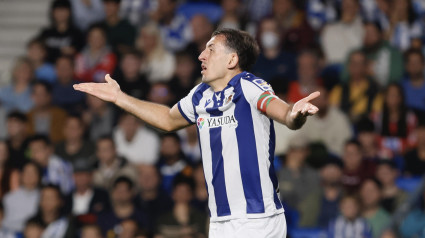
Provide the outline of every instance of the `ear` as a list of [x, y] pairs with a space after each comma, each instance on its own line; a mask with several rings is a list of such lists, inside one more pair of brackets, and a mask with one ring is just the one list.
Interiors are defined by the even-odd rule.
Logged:
[[239, 62], [239, 59], [237, 53], [232, 53], [231, 52], [230, 57], [228, 64], [228, 69], [233, 69], [237, 67]]

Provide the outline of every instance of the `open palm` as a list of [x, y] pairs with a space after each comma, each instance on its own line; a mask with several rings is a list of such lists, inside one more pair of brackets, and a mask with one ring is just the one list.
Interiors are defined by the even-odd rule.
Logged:
[[76, 84], [73, 86], [75, 90], [81, 91], [92, 95], [109, 102], [115, 103], [120, 92], [121, 92], [119, 84], [114, 80], [111, 78], [109, 74], [108, 73], [105, 77], [106, 83], [84, 83]]
[[294, 119], [298, 117], [307, 117], [307, 116], [315, 114], [319, 110], [317, 107], [310, 103], [310, 101], [320, 96], [320, 93], [321, 92], [317, 91], [312, 93], [308, 96], [296, 102], [292, 108], [290, 116]]

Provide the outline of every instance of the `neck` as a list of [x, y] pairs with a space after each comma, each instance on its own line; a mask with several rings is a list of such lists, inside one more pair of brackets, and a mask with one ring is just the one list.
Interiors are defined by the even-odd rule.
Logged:
[[27, 89], [28, 88], [28, 84], [23, 82], [21, 82], [17, 81], [19, 82], [15, 83], [14, 88], [16, 92], [21, 92]]
[[76, 192], [77, 194], [82, 195], [88, 192], [89, 190], [89, 188], [87, 187], [83, 188], [79, 188], [79, 190], [77, 187]]
[[68, 28], [68, 26], [66, 22], [60, 22], [62, 23], [57, 23], [56, 28], [59, 32], [65, 32]]
[[377, 206], [369, 206], [371, 207], [366, 207], [363, 212], [363, 216], [367, 218], [370, 218], [374, 216], [378, 210], [380, 208]]
[[242, 72], [240, 69], [236, 69], [238, 70], [233, 70], [227, 74], [227, 75], [220, 79], [217, 79], [212, 82], [208, 83], [210, 85], [214, 92], [218, 92], [223, 90], [227, 85], [233, 77]]
[[157, 197], [158, 193], [159, 192], [155, 189], [151, 189], [153, 190], [145, 190], [141, 192], [141, 196], [143, 200], [153, 200]]
[[117, 24], [119, 22], [119, 18], [118, 15], [113, 15], [109, 16], [106, 20], [108, 24], [109, 25], [113, 26]]
[[124, 203], [114, 204], [114, 210], [116, 214], [119, 218], [129, 217], [132, 213], [134, 211], [134, 207], [131, 202], [128, 202]]
[[55, 221], [58, 217], [58, 215], [56, 211], [51, 211], [49, 212], [43, 212], [43, 215], [42, 216], [44, 221], [48, 224], [49, 224]]

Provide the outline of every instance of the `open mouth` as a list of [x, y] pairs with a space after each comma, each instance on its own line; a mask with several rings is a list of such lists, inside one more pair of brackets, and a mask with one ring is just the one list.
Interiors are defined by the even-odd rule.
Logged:
[[202, 70], [201, 73], [205, 71], [207, 68], [206, 66], [202, 64], [201, 66]]

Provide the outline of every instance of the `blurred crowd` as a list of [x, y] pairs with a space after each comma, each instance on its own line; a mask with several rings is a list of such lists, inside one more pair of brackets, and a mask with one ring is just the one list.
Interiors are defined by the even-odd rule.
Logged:
[[280, 196], [285, 208], [290, 237], [304, 232], [309, 237], [358, 238], [425, 237], [425, 192], [420, 190], [420, 180], [425, 171], [425, 0], [258, 0], [53, 0], [49, 12], [50, 25], [28, 42], [25, 56], [16, 59], [9, 83], [0, 86], [0, 237], [50, 238], [71, 237], [94, 238], [174, 238], [208, 237], [208, 204], [196, 126], [167, 134], [150, 127], [132, 115], [96, 98], [73, 90], [73, 84], [81, 82], [104, 82], [105, 74], [111, 74], [124, 92], [137, 98], [172, 106], [200, 82], [200, 64], [197, 58], [214, 30], [220, 26], [248, 31], [258, 40], [262, 52], [251, 72], [270, 83], [279, 97], [291, 104], [318, 89], [322, 95], [312, 102], [321, 110], [299, 130], [292, 131], [276, 123], [276, 150], [274, 166], [279, 179]]

